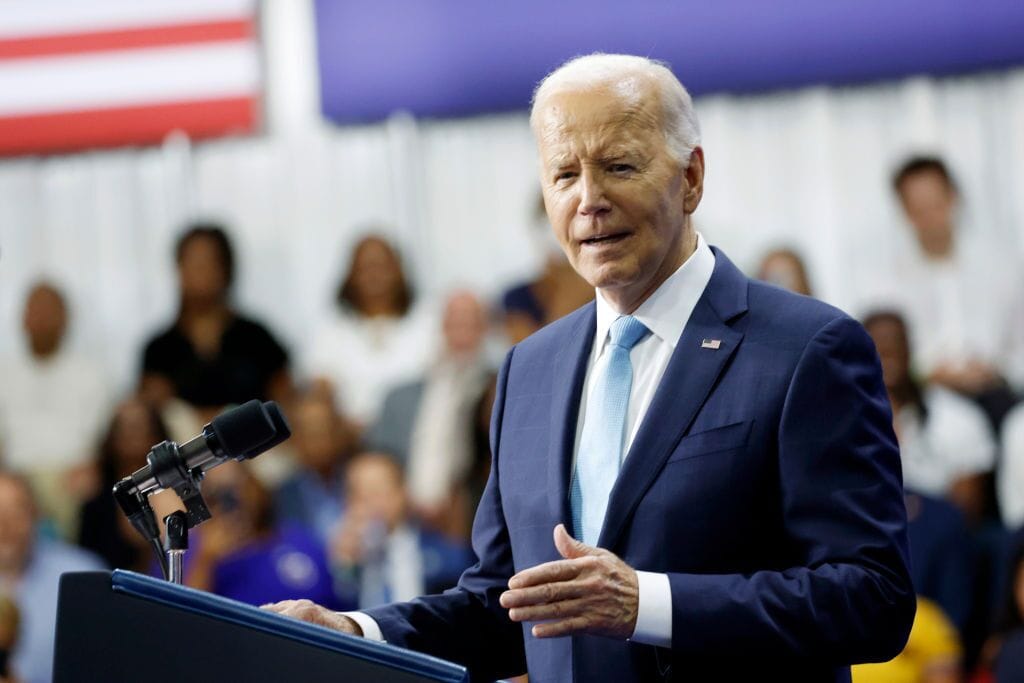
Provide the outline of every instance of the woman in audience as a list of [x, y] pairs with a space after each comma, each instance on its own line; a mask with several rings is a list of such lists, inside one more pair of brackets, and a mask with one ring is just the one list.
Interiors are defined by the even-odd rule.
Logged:
[[899, 440], [905, 486], [912, 491], [948, 499], [959, 507], [975, 527], [980, 522], [988, 506], [985, 479], [995, 465], [995, 443], [985, 416], [976, 406], [952, 392], [936, 387], [922, 387], [911, 374], [912, 362], [906, 325], [899, 313], [880, 311], [869, 315], [864, 321], [864, 326], [875, 342], [882, 365], [884, 380], [893, 409], [894, 425]]
[[541, 273], [532, 280], [520, 283], [507, 290], [502, 296], [503, 326], [509, 343], [516, 344], [545, 325], [572, 312], [594, 298], [594, 289], [573, 270], [552, 231], [542, 197], [538, 197], [534, 212], [531, 233], [543, 264]]
[[385, 396], [391, 388], [420, 374], [436, 348], [436, 325], [422, 305], [414, 305], [413, 294], [396, 249], [380, 235], [369, 235], [360, 240], [353, 251], [350, 266], [337, 292], [338, 314], [314, 335], [306, 365], [311, 377], [326, 379], [334, 389], [337, 408], [347, 414], [362, 428], [373, 422], [377, 416]]
[[152, 446], [168, 438], [167, 431], [157, 411], [141, 398], [133, 397], [123, 402], [116, 410], [101, 445], [98, 464], [100, 486], [95, 495], [82, 506], [78, 544], [96, 553], [110, 566], [144, 572], [150, 566], [152, 559], [150, 546], [128, 522], [110, 493], [115, 483], [146, 464], [146, 457]]
[[757, 279], [782, 287], [790, 291], [807, 296], [813, 296], [808, 276], [803, 260], [795, 250], [784, 248], [769, 251], [763, 258], [758, 269]]
[[143, 359], [142, 393], [161, 408], [172, 397], [180, 398], [198, 410], [201, 423], [207, 421], [227, 405], [241, 403], [254, 398], [286, 401], [291, 395], [291, 380], [287, 370], [288, 358], [285, 349], [261, 324], [238, 313], [230, 303], [230, 291], [235, 271], [234, 253], [227, 235], [219, 225], [198, 223], [186, 231], [177, 244], [176, 253], [180, 289], [178, 313], [173, 325], [147, 343]]

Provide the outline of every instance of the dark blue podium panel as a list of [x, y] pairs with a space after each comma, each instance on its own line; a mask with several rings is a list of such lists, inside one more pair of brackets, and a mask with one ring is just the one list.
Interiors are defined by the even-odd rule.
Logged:
[[69, 683], [82, 681], [168, 683], [243, 681], [334, 683], [357, 682], [405, 683], [435, 682], [460, 683], [469, 680], [464, 668], [442, 660], [389, 645], [347, 635], [261, 610], [252, 606], [119, 569], [112, 574], [99, 572], [65, 574], [60, 581], [54, 674], [54, 683]]

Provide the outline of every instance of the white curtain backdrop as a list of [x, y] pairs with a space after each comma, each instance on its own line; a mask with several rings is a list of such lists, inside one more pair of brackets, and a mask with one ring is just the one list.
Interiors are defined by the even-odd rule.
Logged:
[[[181, 226], [192, 217], [222, 219], [232, 231], [241, 262], [235, 296], [241, 308], [265, 320], [297, 353], [330, 302], [353, 240], [375, 225], [398, 241], [420, 292], [434, 298], [453, 286], [468, 285], [489, 298], [533, 270], [539, 257], [527, 232], [536, 197], [535, 154], [525, 113], [458, 121], [416, 121], [400, 115], [383, 124], [339, 129], [318, 124], [252, 138], [191, 145], [177, 138], [160, 148], [0, 162], [0, 356], [21, 344], [20, 317], [25, 289], [38, 277], [54, 278], [69, 294], [73, 311], [71, 345], [102, 360], [118, 392], [133, 384], [144, 338], [175, 315], [173, 245]], [[963, 224], [971, 239], [984, 240], [1021, 255], [1024, 232], [1024, 69], [980, 76], [937, 80], [919, 78], [897, 83], [842, 89], [818, 88], [756, 96], [715, 96], [698, 100], [707, 164], [706, 194], [695, 219], [700, 230], [749, 272], [766, 249], [783, 244], [804, 253], [818, 296], [856, 313], [860, 294], [890, 275], [885, 263], [911, 244], [888, 186], [891, 169], [909, 152], [935, 152], [949, 160], [965, 198]]]

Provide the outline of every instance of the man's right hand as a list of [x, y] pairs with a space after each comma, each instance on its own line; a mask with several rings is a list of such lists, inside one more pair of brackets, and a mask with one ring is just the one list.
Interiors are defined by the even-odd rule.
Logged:
[[352, 619], [337, 612], [329, 610], [306, 599], [299, 600], [289, 600], [264, 605], [260, 608], [273, 612], [325, 627], [348, 634], [363, 637], [363, 632], [360, 626]]

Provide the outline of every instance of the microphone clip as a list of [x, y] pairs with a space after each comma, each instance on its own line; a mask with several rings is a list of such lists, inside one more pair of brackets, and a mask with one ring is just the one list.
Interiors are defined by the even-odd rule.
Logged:
[[171, 441], [164, 441], [154, 446], [147, 456], [150, 472], [162, 488], [174, 490], [186, 508], [187, 528], [193, 528], [212, 517], [207, 505], [201, 494], [200, 486], [203, 476], [203, 470], [197, 467], [189, 470], [184, 465], [185, 460], [180, 457], [178, 445]]

